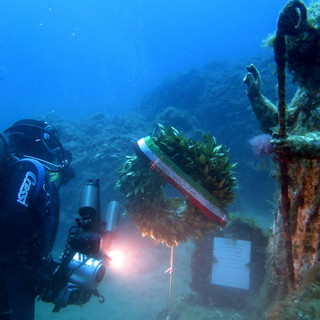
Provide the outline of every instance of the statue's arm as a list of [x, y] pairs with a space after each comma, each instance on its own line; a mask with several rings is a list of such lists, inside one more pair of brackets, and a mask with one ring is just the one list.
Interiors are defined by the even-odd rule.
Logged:
[[276, 106], [272, 102], [262, 95], [260, 91], [261, 81], [260, 75], [258, 69], [252, 64], [246, 67], [248, 72], [243, 80], [247, 87], [247, 93], [254, 112], [263, 132], [267, 133], [271, 133], [271, 128], [276, 126], [278, 123], [278, 112]]

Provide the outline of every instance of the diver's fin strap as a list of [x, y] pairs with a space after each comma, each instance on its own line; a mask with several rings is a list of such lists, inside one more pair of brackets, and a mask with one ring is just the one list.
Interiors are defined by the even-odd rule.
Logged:
[[150, 136], [137, 140], [137, 151], [145, 157], [151, 162], [151, 168], [170, 183], [189, 199], [198, 209], [210, 219], [222, 226], [225, 226], [227, 222], [227, 215], [225, 211], [221, 209], [221, 206], [216, 198], [201, 186], [170, 160], [153, 142]]

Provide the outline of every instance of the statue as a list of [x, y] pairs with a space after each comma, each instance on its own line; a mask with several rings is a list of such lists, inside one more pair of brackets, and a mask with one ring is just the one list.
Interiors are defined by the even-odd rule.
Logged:
[[[278, 209], [276, 213], [274, 226], [269, 246], [270, 253], [269, 272], [269, 277], [266, 284], [266, 294], [269, 301], [284, 299], [289, 295], [293, 296], [300, 288], [309, 271], [316, 266], [320, 256], [320, 39], [320, 27], [318, 23], [320, 19], [320, 5], [318, 0], [308, 10], [303, 2], [298, 0], [290, 0], [280, 13], [277, 32], [272, 38], [272, 45], [274, 49], [278, 81], [278, 105], [276, 106], [260, 93], [261, 80], [259, 72], [254, 65], [248, 65], [244, 82], [247, 87], [247, 94], [257, 119], [264, 134], [270, 134], [270, 141], [272, 157], [278, 168], [276, 176], [280, 184]], [[285, 97], [286, 67], [293, 76], [293, 81], [299, 86], [291, 102], [287, 106]], [[277, 319], [273, 314], [273, 319]]]

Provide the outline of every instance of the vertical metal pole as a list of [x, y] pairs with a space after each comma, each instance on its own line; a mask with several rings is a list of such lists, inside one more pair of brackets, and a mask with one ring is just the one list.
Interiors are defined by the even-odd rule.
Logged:
[[166, 318], [166, 320], [170, 320], [170, 316], [172, 300], [172, 292], [173, 280], [174, 262], [174, 246], [171, 246], [170, 249], [170, 266], [166, 271], [166, 273], [169, 273], [169, 286], [168, 305], [168, 310]]
[[[295, 288], [295, 278], [293, 264], [292, 243], [291, 234], [290, 211], [290, 202], [288, 186], [289, 179], [288, 174], [288, 156], [284, 150], [280, 150], [279, 157], [280, 185], [281, 199], [281, 210], [283, 225], [284, 242], [286, 255], [286, 264], [288, 280], [288, 289], [291, 290]], [[285, 35], [278, 31], [277, 34], [275, 44], [275, 60], [277, 64], [278, 90], [278, 110], [279, 132], [279, 138], [284, 141], [287, 137], [286, 112], [286, 91], [285, 93], [286, 81], [285, 71], [286, 65], [286, 50]]]

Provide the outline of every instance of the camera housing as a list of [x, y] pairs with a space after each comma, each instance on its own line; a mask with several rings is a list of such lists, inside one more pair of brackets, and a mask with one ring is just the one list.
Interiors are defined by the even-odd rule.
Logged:
[[70, 273], [69, 279], [70, 283], [89, 289], [95, 289], [104, 277], [106, 270], [102, 260], [93, 259], [86, 256], [77, 252], [74, 256], [69, 265], [69, 270], [71, 270], [71, 275]]
[[[118, 225], [121, 208], [120, 204], [114, 200], [110, 202], [105, 216], [108, 220], [102, 222], [100, 211], [100, 191], [99, 180], [89, 179], [83, 189], [80, 203], [79, 214], [81, 218], [76, 219], [76, 226], [70, 228], [69, 235], [66, 247], [59, 262], [53, 260], [49, 260], [45, 263], [42, 280], [39, 291], [39, 296], [42, 301], [54, 303], [55, 305], [53, 311], [57, 312], [68, 305], [82, 305], [88, 302], [92, 295], [98, 297], [100, 303], [104, 302], [104, 298], [99, 292], [97, 288], [104, 277], [106, 270], [104, 263], [105, 254], [100, 252], [100, 245], [102, 240], [110, 247]], [[109, 219], [111, 224], [106, 223]]]

